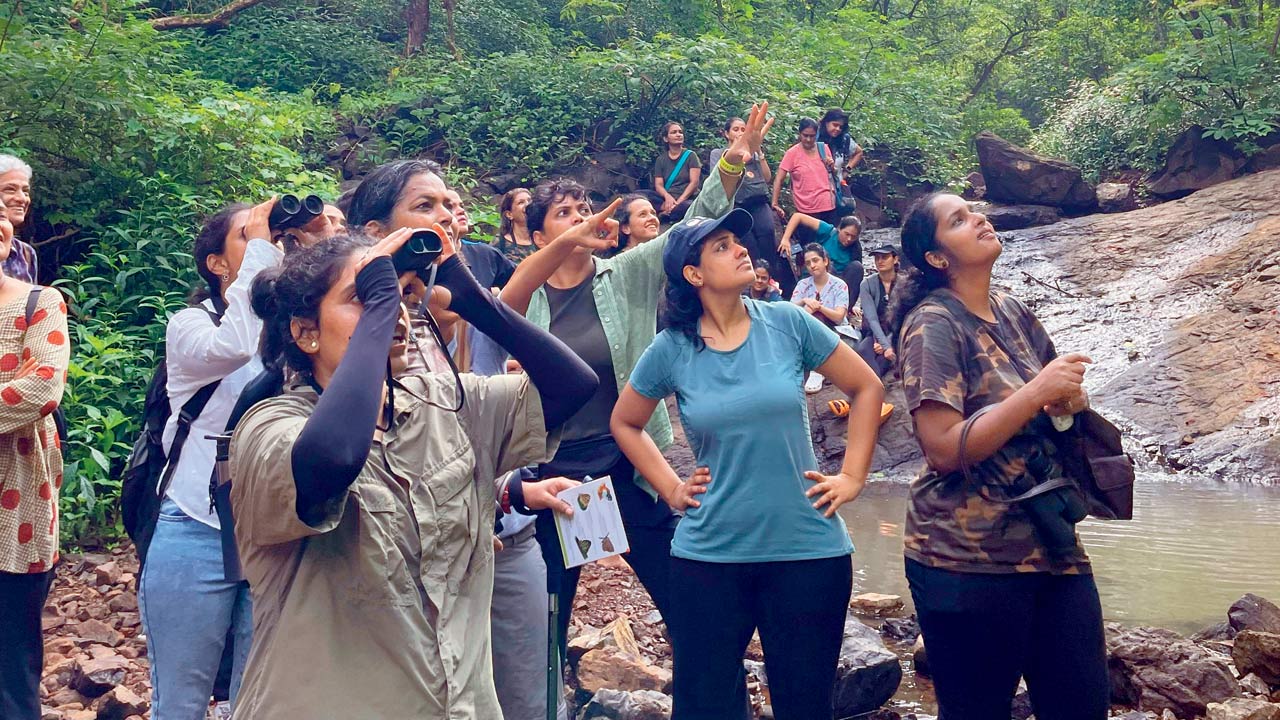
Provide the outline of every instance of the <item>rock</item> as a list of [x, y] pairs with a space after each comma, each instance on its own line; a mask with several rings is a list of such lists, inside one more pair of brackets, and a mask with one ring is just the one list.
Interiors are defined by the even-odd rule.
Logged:
[[1011, 720], [1027, 720], [1033, 717], [1034, 711], [1029, 692], [1024, 683], [1020, 683], [1018, 690], [1013, 699], [1011, 706]]
[[82, 709], [78, 710], [73, 710], [64, 714], [64, 720], [96, 720], [98, 716], [95, 711], [86, 709]]
[[1280, 634], [1280, 608], [1265, 598], [1250, 593], [1245, 595], [1231, 605], [1228, 611], [1228, 619], [1231, 627], [1237, 631], [1250, 630], [1276, 634]]
[[836, 717], [842, 718], [866, 713], [878, 708], [893, 696], [902, 680], [902, 669], [896, 655], [887, 649], [876, 631], [866, 626], [853, 616], [847, 616], [845, 623], [843, 640], [838, 661], [833, 698]]
[[114, 561], [110, 561], [102, 564], [94, 568], [94, 573], [96, 580], [96, 584], [100, 586], [114, 585], [120, 582], [122, 571]]
[[670, 697], [659, 692], [648, 690], [630, 691], [610, 689], [600, 689], [583, 708], [580, 720], [606, 719], [611, 720], [666, 720], [670, 719], [672, 702]]
[[1133, 186], [1127, 183], [1099, 183], [1095, 189], [1099, 210], [1104, 213], [1125, 212], [1136, 208], [1136, 199]]
[[986, 216], [996, 230], [1002, 231], [1022, 229], [1035, 226], [1047, 225], [1060, 221], [1062, 217], [1058, 209], [1052, 206], [1023, 204], [1021, 205], [992, 205], [976, 208]]
[[1280, 141], [1249, 158], [1242, 170], [1243, 173], [1257, 173], [1269, 170], [1280, 169]]
[[567, 651], [570, 659], [576, 661], [589, 651], [608, 646], [613, 647], [633, 656], [641, 657], [642, 653], [635, 638], [629, 619], [626, 615], [620, 615], [603, 628], [587, 627], [567, 643]]
[[928, 660], [927, 651], [923, 639], [923, 635], [917, 637], [912, 649], [912, 660], [914, 669], [917, 675], [925, 677], [931, 677], [931, 672]]
[[652, 664], [640, 656], [627, 653], [616, 647], [605, 645], [585, 653], [578, 661], [577, 675], [581, 689], [593, 694], [603, 689], [619, 689], [667, 691], [673, 677], [670, 671]]
[[[635, 178], [648, 176], [647, 170], [630, 166], [627, 162], [625, 153], [618, 151], [606, 151], [590, 155], [571, 166], [557, 167], [548, 176], [569, 178], [581, 183], [587, 190], [591, 201], [598, 203], [622, 194], [652, 190], [652, 185], [648, 183], [640, 185]], [[707, 158], [703, 158], [705, 166]]]
[[54, 708], [42, 705], [41, 710], [40, 720], [62, 720], [64, 716], [62, 712]]
[[1267, 683], [1253, 673], [1248, 673], [1239, 679], [1239, 684], [1242, 690], [1245, 694], [1257, 696], [1264, 698], [1269, 698], [1271, 694], [1271, 690]]
[[98, 720], [126, 720], [129, 716], [141, 715], [146, 712], [149, 707], [149, 703], [125, 686], [121, 685], [114, 688], [100, 699], [97, 704]]
[[849, 605], [852, 610], [856, 613], [864, 615], [878, 616], [894, 613], [902, 609], [904, 605], [902, 598], [896, 595], [875, 593], [862, 593], [851, 598]]
[[1192, 635], [1191, 640], [1200, 643], [1208, 641], [1220, 640], [1224, 640], [1228, 641], [1234, 638], [1236, 634], [1236, 630], [1232, 628], [1229, 622], [1224, 621], [1204, 629]]
[[1159, 720], [1159, 717], [1153, 713], [1138, 711], [1130, 711], [1118, 716], [1114, 716], [1111, 720]]
[[964, 178], [966, 185], [962, 196], [967, 199], [976, 200], [981, 199], [985, 196], [986, 190], [986, 182], [980, 172], [972, 172]]
[[122, 658], [117, 657], [97, 658], [79, 662], [73, 672], [71, 683], [72, 687], [86, 697], [95, 698], [101, 696], [124, 681], [128, 663]]
[[880, 629], [881, 636], [888, 641], [900, 643], [913, 643], [921, 635], [917, 617], [913, 614], [906, 618], [890, 618], [885, 620]]
[[1107, 640], [1109, 655], [1108, 660], [1112, 702], [1147, 710], [1159, 711], [1170, 710], [1180, 717], [1203, 715], [1209, 703], [1220, 702], [1237, 694], [1238, 685], [1226, 659], [1171, 631], [1159, 628], [1137, 627], [1110, 633]]
[[1232, 698], [1222, 703], [1213, 703], [1208, 706], [1207, 713], [1207, 720], [1280, 720], [1280, 706], [1269, 702], [1248, 698]]
[[984, 131], [975, 137], [978, 158], [986, 184], [986, 199], [1012, 204], [1050, 205], [1072, 212], [1087, 212], [1096, 206], [1097, 198], [1093, 189], [1083, 178], [1079, 168], [1067, 162], [1041, 156], [1007, 141], [992, 133]]
[[136, 595], [132, 593], [125, 593], [112, 598], [108, 602], [108, 608], [112, 613], [132, 612], [136, 612], [138, 608]]
[[74, 629], [74, 633], [83, 640], [115, 647], [121, 643], [123, 639], [121, 633], [98, 619], [90, 619], [77, 624]]
[[1244, 630], [1236, 636], [1232, 651], [1232, 658], [1239, 672], [1243, 675], [1252, 673], [1271, 686], [1280, 685], [1280, 634], [1262, 632], [1251, 630]]
[[48, 697], [48, 701], [55, 707], [62, 709], [69, 705], [76, 704], [82, 709], [84, 704], [89, 701], [72, 687], [63, 687]]
[[1231, 179], [1244, 164], [1245, 159], [1231, 142], [1204, 137], [1204, 128], [1192, 125], [1175, 140], [1169, 151], [1163, 168], [1152, 176], [1147, 186], [1152, 194], [1167, 198], [1175, 198]]

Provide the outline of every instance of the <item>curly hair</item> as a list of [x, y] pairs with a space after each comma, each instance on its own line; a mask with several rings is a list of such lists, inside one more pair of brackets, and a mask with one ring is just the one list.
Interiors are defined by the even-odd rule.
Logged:
[[[935, 192], [916, 200], [907, 211], [901, 231], [901, 247], [905, 261], [888, 303], [887, 322], [891, 328], [900, 328], [907, 315], [932, 291], [948, 285], [948, 277], [945, 271], [929, 264], [926, 259], [926, 253], [939, 250], [937, 239], [937, 220], [934, 213], [934, 201], [944, 193]], [[897, 340], [895, 331], [895, 345]]]

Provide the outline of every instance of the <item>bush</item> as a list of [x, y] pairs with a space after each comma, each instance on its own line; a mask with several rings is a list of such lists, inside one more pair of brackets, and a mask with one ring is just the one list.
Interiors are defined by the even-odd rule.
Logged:
[[1032, 148], [1047, 155], [1065, 159], [1079, 166], [1091, 181], [1096, 181], [1100, 174], [1126, 169], [1153, 170], [1159, 167], [1170, 144], [1181, 128], [1175, 125], [1151, 127], [1146, 108], [1130, 99], [1122, 88], [1104, 86], [1090, 82], [1081, 82], [1074, 87], [1069, 97], [1058, 105], [1049, 118], [1036, 132], [1031, 144]]

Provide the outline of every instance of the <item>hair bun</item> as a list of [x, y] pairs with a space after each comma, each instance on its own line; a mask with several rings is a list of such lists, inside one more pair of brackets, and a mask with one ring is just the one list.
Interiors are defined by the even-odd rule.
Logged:
[[273, 320], [281, 311], [281, 306], [276, 288], [277, 282], [283, 271], [282, 266], [273, 266], [260, 272], [251, 285], [250, 298], [251, 307], [256, 315], [265, 321]]

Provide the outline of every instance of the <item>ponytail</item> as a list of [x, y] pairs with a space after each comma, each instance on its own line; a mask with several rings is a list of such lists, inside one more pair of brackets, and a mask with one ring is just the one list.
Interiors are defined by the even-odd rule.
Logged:
[[934, 202], [942, 193], [932, 193], [915, 201], [908, 210], [901, 231], [901, 245], [905, 262], [888, 304], [887, 319], [896, 346], [897, 342], [897, 332], [908, 314], [918, 306], [931, 291], [948, 286], [948, 277], [945, 271], [929, 264], [925, 257], [926, 253], [940, 249], [936, 240], [937, 222], [933, 207]]

